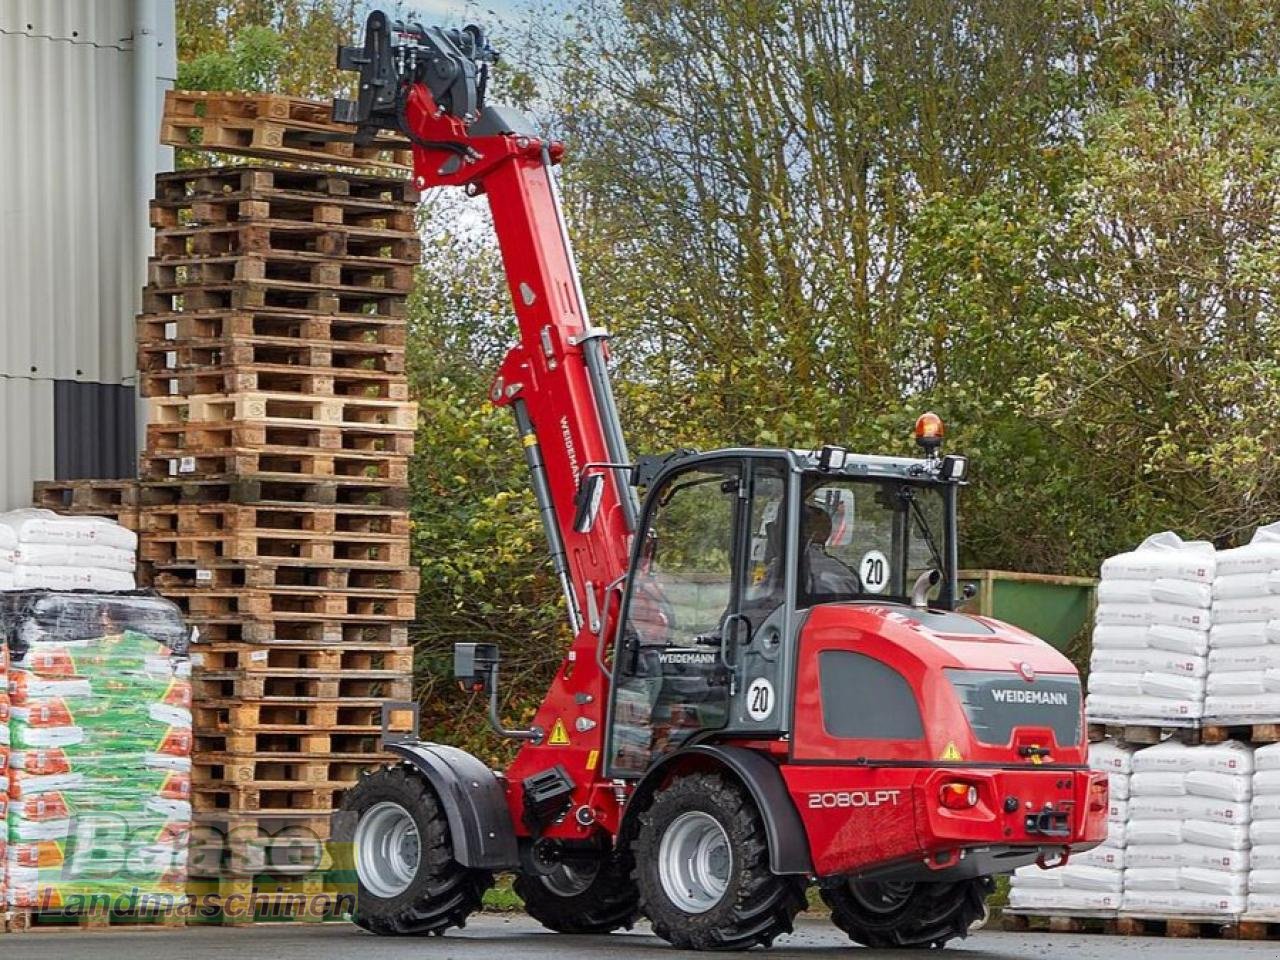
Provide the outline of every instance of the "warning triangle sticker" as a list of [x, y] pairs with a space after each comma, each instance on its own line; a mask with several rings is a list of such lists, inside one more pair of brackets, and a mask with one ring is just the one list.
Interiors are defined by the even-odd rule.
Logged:
[[954, 742], [949, 742], [939, 758], [944, 761], [960, 761], [964, 759]]
[[548, 742], [551, 745], [560, 745], [565, 746], [570, 745], [570, 739], [562, 719], [558, 718], [553, 726]]

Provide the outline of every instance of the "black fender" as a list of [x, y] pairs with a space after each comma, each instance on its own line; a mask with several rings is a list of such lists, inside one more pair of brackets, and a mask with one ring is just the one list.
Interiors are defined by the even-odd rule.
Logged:
[[410, 740], [386, 742], [384, 748], [400, 757], [415, 768], [429, 781], [440, 801], [449, 825], [454, 857], [461, 865], [469, 868], [500, 871], [518, 869], [520, 862], [517, 841], [502, 782], [496, 774], [476, 757], [458, 748], [434, 743]]
[[812, 875], [813, 871], [806, 829], [777, 766], [759, 753], [739, 747], [711, 744], [699, 744], [678, 751], [660, 760], [649, 769], [638, 783], [629, 800], [623, 818], [621, 832], [623, 836], [638, 828], [637, 819], [668, 772], [682, 762], [696, 757], [704, 768], [707, 761], [724, 768], [745, 786], [755, 802], [764, 824], [769, 849], [771, 872], [780, 875]]

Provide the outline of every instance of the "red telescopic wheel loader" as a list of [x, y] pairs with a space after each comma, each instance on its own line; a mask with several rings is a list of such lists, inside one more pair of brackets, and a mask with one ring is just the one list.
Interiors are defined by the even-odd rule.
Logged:
[[858, 943], [875, 947], [941, 946], [981, 919], [994, 876], [1030, 863], [1057, 864], [1105, 838], [1106, 776], [1087, 770], [1080, 679], [1070, 662], [1044, 642], [1009, 624], [958, 612], [956, 511], [967, 460], [941, 452], [943, 423], [927, 413], [916, 424], [919, 458], [858, 455], [832, 444], [816, 450], [736, 448], [633, 458], [627, 452], [607, 370], [607, 334], [587, 314], [553, 172], [564, 148], [542, 139], [518, 112], [486, 102], [485, 87], [496, 56], [478, 27], [452, 30], [393, 22], [377, 11], [368, 18], [363, 45], [339, 49], [339, 66], [360, 72], [357, 100], [335, 100], [333, 115], [365, 143], [380, 129], [397, 130], [413, 144], [415, 182], [420, 188], [456, 186], [489, 199], [520, 335], [496, 374], [489, 400], [513, 412], [574, 638], [530, 727], [507, 730], [498, 717], [499, 649], [483, 642], [455, 646], [455, 674], [465, 687], [489, 696], [489, 720], [498, 735], [522, 741], [511, 767], [497, 772], [461, 749], [408, 737], [384, 738], [399, 764], [370, 773], [345, 794], [334, 836], [353, 845], [359, 887], [356, 923], [379, 934], [438, 934], [467, 920], [498, 872], [511, 871], [528, 913], [553, 931], [601, 934], [648, 919], [656, 935], [683, 949], [747, 949], [789, 932], [815, 881], [837, 925]]

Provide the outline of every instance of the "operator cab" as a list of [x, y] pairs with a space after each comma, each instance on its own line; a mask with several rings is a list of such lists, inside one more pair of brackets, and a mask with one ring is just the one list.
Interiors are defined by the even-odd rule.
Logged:
[[686, 452], [638, 464], [634, 478], [646, 491], [615, 647], [613, 690], [606, 750], [606, 774], [619, 778], [640, 777], [661, 757], [708, 736], [774, 737], [789, 732], [797, 635], [811, 608], [838, 603], [896, 605], [912, 615], [927, 617], [925, 595], [935, 585], [934, 610], [950, 611], [956, 602], [956, 493], [965, 473], [963, 457], [939, 458], [932, 434], [924, 439], [927, 456], [921, 459], [850, 455], [836, 446], [814, 451], [779, 449], [729, 449], [703, 453]]

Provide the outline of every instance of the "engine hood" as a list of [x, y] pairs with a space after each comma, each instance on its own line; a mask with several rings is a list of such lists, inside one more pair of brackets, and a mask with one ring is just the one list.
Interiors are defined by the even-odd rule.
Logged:
[[991, 671], [1005, 671], [1077, 675], [1077, 670], [1067, 657], [1041, 639], [1015, 626], [994, 619], [946, 610], [920, 610], [905, 604], [851, 602], [820, 605], [810, 611], [806, 629], [854, 629], [883, 639], [909, 651], [939, 667]]

